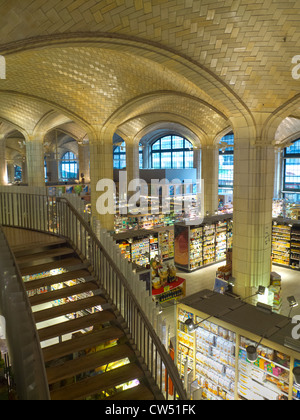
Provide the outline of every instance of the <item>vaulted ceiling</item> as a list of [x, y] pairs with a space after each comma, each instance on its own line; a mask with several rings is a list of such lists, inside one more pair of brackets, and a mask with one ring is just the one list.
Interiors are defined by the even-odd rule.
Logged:
[[299, 119], [300, 99], [299, 89], [300, 81], [292, 77], [293, 57], [300, 54], [300, 0], [281, 1], [275, 0], [223, 0], [219, 1], [205, 0], [100, 0], [34, 0], [30, 1], [0, 0], [0, 53], [6, 57], [6, 80], [0, 80], [0, 120], [8, 124], [9, 130], [17, 129], [25, 135], [41, 136], [58, 126], [75, 124], [82, 136], [105, 127], [114, 132], [133, 138], [153, 124], [167, 122], [179, 124], [193, 131], [203, 143], [212, 142], [215, 137], [230, 126], [232, 117], [243, 115], [248, 122], [261, 113], [276, 117], [282, 125], [276, 141], [287, 131], [290, 137], [291, 122], [289, 118]]

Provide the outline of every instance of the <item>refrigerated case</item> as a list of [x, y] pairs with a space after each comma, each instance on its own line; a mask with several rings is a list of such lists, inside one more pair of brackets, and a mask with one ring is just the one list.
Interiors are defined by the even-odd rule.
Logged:
[[[228, 296], [206, 290], [183, 299], [177, 307], [177, 335], [176, 358], [178, 369], [184, 379], [185, 372], [189, 373], [190, 381], [198, 386], [204, 399], [211, 400], [294, 400], [300, 399], [300, 386], [295, 383], [293, 375], [293, 367], [299, 364], [300, 356], [300, 345], [292, 338], [292, 330], [294, 326], [289, 318], [277, 314], [263, 312], [254, 306]], [[256, 345], [258, 356], [255, 363], [248, 362], [246, 348], [250, 345]], [[189, 332], [185, 322], [189, 318], [193, 319], [195, 324], [199, 323], [194, 332]]]
[[174, 258], [176, 267], [188, 271], [194, 271], [211, 264], [225, 260], [227, 251], [232, 245], [232, 215], [225, 215], [205, 218], [201, 225], [189, 225], [182, 223], [175, 224], [174, 229]]

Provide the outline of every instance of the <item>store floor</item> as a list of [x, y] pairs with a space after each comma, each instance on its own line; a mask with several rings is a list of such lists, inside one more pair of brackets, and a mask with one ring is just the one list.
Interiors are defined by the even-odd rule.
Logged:
[[[299, 303], [298, 307], [292, 310], [291, 316], [300, 315], [300, 272], [295, 270], [277, 266], [273, 266], [272, 272], [273, 271], [281, 275], [282, 281], [282, 291], [281, 293], [283, 301], [281, 314], [285, 316], [289, 316], [289, 305], [286, 298], [293, 295]], [[192, 295], [204, 289], [213, 290], [217, 268], [225, 264], [223, 263], [219, 263], [191, 273], [187, 273], [178, 271], [178, 275], [186, 279], [186, 296]], [[175, 337], [176, 321], [176, 304], [165, 303], [163, 307], [162, 319], [166, 320], [167, 331], [170, 337]]]

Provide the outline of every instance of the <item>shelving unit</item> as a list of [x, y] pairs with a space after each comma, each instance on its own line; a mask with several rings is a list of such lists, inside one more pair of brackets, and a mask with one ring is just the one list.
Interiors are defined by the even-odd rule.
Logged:
[[291, 238], [290, 259], [290, 265], [294, 268], [300, 268], [300, 226], [293, 226], [291, 230]]
[[272, 238], [272, 259], [273, 263], [289, 267], [293, 269], [300, 270], [300, 222], [295, 220], [287, 219], [280, 218], [280, 219], [273, 219]]
[[204, 219], [201, 225], [192, 226], [181, 223], [175, 225], [175, 251], [174, 258], [176, 267], [191, 272], [214, 263], [226, 260], [226, 252], [232, 245], [232, 220], [231, 215], [224, 215]]
[[282, 224], [278, 224], [274, 221], [272, 232], [272, 257], [273, 263], [277, 263], [283, 265], [290, 266], [290, 253], [291, 231], [291, 227]]
[[161, 256], [163, 260], [166, 260], [174, 258], [174, 228], [170, 229], [164, 229], [163, 231], [159, 231], [158, 234], [159, 251]]
[[208, 265], [216, 261], [216, 227], [213, 223], [208, 225], [203, 226], [203, 265]]
[[258, 347], [258, 360], [253, 364], [247, 361], [246, 348], [249, 345], [253, 345], [257, 346], [258, 343], [252, 341], [242, 336], [241, 337], [241, 343], [239, 351], [239, 371], [238, 394], [241, 399], [254, 400], [271, 400], [288, 399], [289, 395], [290, 360], [290, 357], [273, 349], [261, 346]]
[[150, 246], [149, 239], [150, 238], [145, 238], [143, 239], [138, 239], [134, 241], [131, 245], [131, 258], [132, 262], [138, 265], [143, 266], [149, 264], [149, 259], [150, 251], [149, 244]]
[[[280, 315], [263, 313], [253, 305], [241, 302], [237, 302], [235, 298], [204, 290], [196, 294], [183, 299], [177, 307], [177, 340], [176, 359], [178, 368], [183, 380], [189, 379], [189, 384], [196, 382], [202, 393], [202, 398], [209, 400], [300, 400], [300, 387], [294, 383], [292, 369], [296, 365], [300, 366], [300, 351], [293, 350], [285, 344], [285, 337], [291, 337], [293, 325], [289, 319]], [[258, 357], [255, 363], [248, 362], [246, 348], [250, 345], [257, 346]], [[188, 319], [193, 319], [194, 323], [199, 325], [193, 333], [189, 332], [184, 322]], [[269, 339], [261, 339], [268, 332], [272, 332]], [[187, 363], [189, 375], [185, 376]], [[217, 311], [220, 315], [212, 315]], [[193, 398], [192, 387], [190, 397]]]
[[203, 266], [203, 239], [202, 241], [203, 233], [203, 227], [199, 227], [197, 228], [191, 229], [190, 234], [190, 268], [193, 270], [199, 268]]
[[221, 261], [225, 259], [226, 258], [227, 246], [228, 246], [227, 241], [227, 222], [220, 222], [216, 224], [216, 261]]
[[[293, 381], [292, 396], [293, 400], [298, 401], [300, 401], [300, 386], [295, 383], [295, 381]], [[300, 360], [295, 360], [294, 363], [294, 367], [296, 367], [300, 366]]]

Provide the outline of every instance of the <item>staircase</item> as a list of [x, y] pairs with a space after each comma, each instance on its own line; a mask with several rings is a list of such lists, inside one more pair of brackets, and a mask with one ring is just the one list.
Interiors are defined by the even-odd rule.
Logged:
[[59, 400], [105, 399], [112, 400], [154, 400], [155, 398], [141, 365], [116, 316], [93, 277], [89, 265], [84, 262], [64, 239], [57, 238], [50, 243], [13, 247], [18, 266], [25, 282], [25, 288], [28, 293], [41, 344], [45, 364], [51, 400]]

